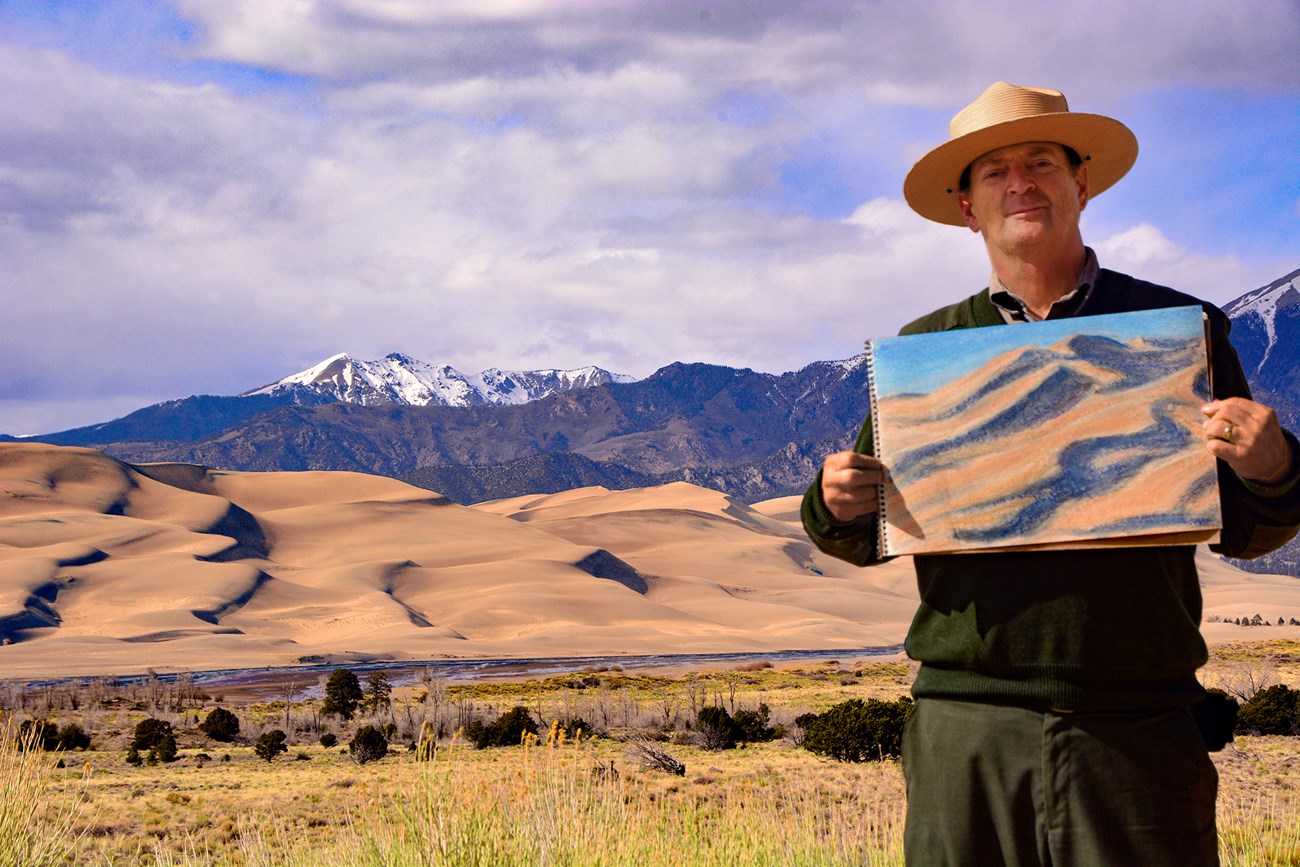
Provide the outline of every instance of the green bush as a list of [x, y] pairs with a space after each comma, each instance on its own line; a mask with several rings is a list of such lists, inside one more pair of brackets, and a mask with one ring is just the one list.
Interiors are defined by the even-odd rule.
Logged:
[[741, 731], [732, 717], [724, 708], [715, 705], [701, 708], [698, 713], [695, 725], [701, 748], [712, 751], [717, 751], [735, 748], [741, 736]]
[[282, 730], [276, 729], [263, 733], [257, 740], [254, 747], [255, 755], [270, 763], [280, 753], [287, 752], [286, 735]]
[[164, 763], [169, 763], [176, 760], [178, 753], [178, 747], [174, 736], [170, 731], [160, 739], [155, 747], [150, 752], [151, 756]]
[[20, 751], [29, 749], [51, 751], [57, 749], [58, 743], [58, 728], [52, 721], [29, 719], [24, 721], [18, 726], [17, 737], [17, 744]]
[[169, 722], [154, 718], [148, 718], [137, 724], [131, 745], [138, 750], [155, 749], [164, 738], [172, 735], [172, 727]]
[[575, 715], [563, 717], [559, 720], [560, 728], [564, 733], [566, 738], [570, 740], [574, 740], [580, 737], [588, 737], [592, 736], [594, 729], [584, 718]]
[[1294, 735], [1300, 732], [1300, 720], [1297, 715], [1297, 703], [1300, 693], [1279, 683], [1260, 691], [1241, 707], [1238, 714], [1237, 729], [1239, 733]]
[[367, 725], [361, 727], [349, 744], [349, 752], [353, 761], [359, 764], [364, 764], [384, 758], [387, 754], [389, 749], [389, 743], [383, 732], [372, 726]]
[[57, 748], [62, 751], [81, 750], [90, 750], [91, 742], [90, 736], [78, 725], [74, 723], [68, 723], [58, 732]]
[[842, 761], [860, 762], [901, 756], [903, 729], [912, 707], [911, 698], [901, 698], [894, 702], [853, 699], [833, 706], [822, 714], [805, 714], [795, 720], [803, 732], [802, 746], [810, 751]]
[[238, 717], [232, 712], [224, 708], [214, 708], [198, 727], [211, 740], [222, 742], [228, 742], [233, 741], [240, 731], [240, 723]]
[[738, 739], [743, 742], [752, 743], [772, 741], [778, 735], [775, 728], [768, 725], [770, 717], [770, 709], [766, 703], [759, 705], [758, 710], [749, 710], [743, 709], [736, 711], [733, 719], [738, 732]]
[[338, 742], [337, 736], [330, 732], [325, 732], [320, 735], [319, 742], [321, 746], [327, 749], [334, 747]]
[[472, 721], [465, 729], [466, 737], [479, 749], [497, 746], [516, 746], [521, 744], [525, 734], [538, 735], [539, 731], [527, 707], [517, 706], [500, 716], [491, 724], [485, 725], [479, 720]]

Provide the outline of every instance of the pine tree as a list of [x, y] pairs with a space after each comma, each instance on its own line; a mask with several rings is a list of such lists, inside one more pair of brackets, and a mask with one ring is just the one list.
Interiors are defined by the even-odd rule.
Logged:
[[359, 680], [351, 670], [339, 669], [333, 672], [326, 683], [324, 693], [324, 701], [321, 707], [321, 712], [327, 714], [335, 714], [346, 720], [351, 720], [364, 696]]
[[365, 710], [373, 715], [386, 710], [390, 707], [392, 686], [385, 674], [379, 670], [368, 674], [362, 705]]

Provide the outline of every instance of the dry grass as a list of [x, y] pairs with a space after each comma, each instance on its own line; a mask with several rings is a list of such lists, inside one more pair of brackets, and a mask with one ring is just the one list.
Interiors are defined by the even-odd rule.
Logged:
[[29, 737], [20, 742], [10, 719], [0, 720], [0, 867], [40, 867], [69, 863], [81, 843], [76, 828], [83, 808], [75, 781], [57, 770], [57, 758], [34, 748], [35, 738]]
[[[611, 739], [477, 751], [462, 743], [443, 744], [428, 763], [403, 750], [378, 763], [357, 767], [342, 749], [298, 744], [270, 765], [255, 758], [250, 747], [203, 746], [213, 759], [201, 762], [192, 742], [175, 765], [130, 767], [120, 751], [81, 753], [58, 770], [49, 755], [16, 752], [7, 736], [0, 752], [0, 867], [10, 864], [313, 865], [639, 865], [900, 865], [904, 783], [897, 762], [848, 765], [825, 761], [784, 741], [718, 753], [669, 742], [661, 746], [687, 766], [683, 777], [644, 768], [628, 757], [626, 744]], [[704, 698], [751, 707], [761, 700], [786, 717], [851, 697], [900, 695], [911, 677], [908, 665], [828, 661], [819, 666], [663, 677], [602, 672], [602, 682], [579, 689], [557, 677], [541, 682], [466, 685], [464, 699], [504, 707], [520, 703], [559, 717], [567, 709], [589, 714], [604, 702], [617, 724], [623, 713], [641, 722], [663, 716], [666, 692], [703, 688]], [[1300, 865], [1300, 762], [1295, 738], [1241, 737], [1215, 759], [1221, 775], [1220, 828], [1224, 865]], [[1273, 653], [1235, 649], [1214, 661], [1207, 675], [1272, 662], [1281, 683], [1290, 677], [1289, 648]]]

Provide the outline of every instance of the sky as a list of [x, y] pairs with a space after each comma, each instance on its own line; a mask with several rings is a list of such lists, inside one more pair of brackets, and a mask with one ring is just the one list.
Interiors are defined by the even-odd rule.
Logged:
[[861, 353], [864, 342], [986, 286], [990, 266], [977, 234], [923, 220], [902, 201], [902, 178], [918, 157], [947, 138], [950, 117], [996, 80], [1063, 90], [1073, 110], [1115, 116], [1136, 132], [1141, 152], [1130, 175], [1087, 205], [1082, 230], [1103, 264], [1222, 304], [1300, 267], [1300, 4], [1298, 0], [1011, 2], [808, 0], [594, 2], [590, 0], [206, 0], [87, 2], [0, 0], [0, 347], [0, 433], [41, 434], [116, 418], [142, 406], [191, 394], [237, 394], [299, 371], [341, 351], [369, 361], [395, 351], [460, 370], [598, 367], [640, 377], [676, 361], [716, 363], [775, 373]]

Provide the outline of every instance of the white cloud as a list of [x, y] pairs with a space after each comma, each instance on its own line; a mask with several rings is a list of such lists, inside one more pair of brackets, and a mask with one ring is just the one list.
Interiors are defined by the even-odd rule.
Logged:
[[1155, 226], [1143, 223], [1110, 236], [1093, 245], [1103, 267], [1127, 273], [1152, 282], [1169, 286], [1216, 304], [1222, 305], [1259, 286], [1264, 285], [1284, 273], [1285, 263], [1272, 263], [1262, 267], [1249, 265], [1232, 255], [1214, 256], [1198, 253], [1170, 240]]
[[[486, 367], [567, 367], [593, 363], [641, 376], [676, 360], [704, 360], [775, 371], [858, 352], [863, 338], [891, 333], [914, 317], [980, 289], [989, 269], [978, 236], [916, 218], [897, 197], [903, 171], [942, 131], [949, 112], [996, 78], [1059, 84], [1082, 110], [1101, 110], [1152, 87], [1295, 87], [1293, 5], [1189, 3], [1164, 16], [1122, 3], [1007, 3], [499, 2], [184, 0], [177, 7], [200, 28], [194, 56], [317, 78], [292, 101], [221, 86], [222, 65], [194, 67], [215, 80], [203, 86], [103, 71], [63, 53], [0, 45], [0, 293], [17, 328], [5, 347], [14, 360], [0, 389], [0, 430], [29, 429], [37, 409], [20, 410], [18, 402], [42, 400], [69, 413], [62, 427], [104, 419], [70, 410], [82, 399], [89, 415], [119, 395], [230, 393], [270, 381], [340, 350], [372, 358], [394, 350], [473, 371]], [[1103, 263], [1221, 301], [1259, 284], [1263, 264], [1194, 255], [1160, 233], [1158, 220], [1103, 240]], [[835, 200], [820, 212], [800, 202]], [[794, 160], [806, 176], [786, 176]]]

